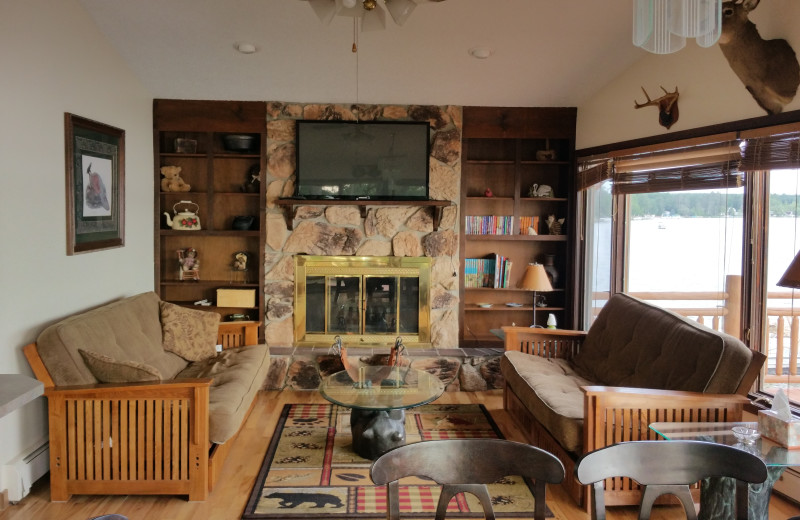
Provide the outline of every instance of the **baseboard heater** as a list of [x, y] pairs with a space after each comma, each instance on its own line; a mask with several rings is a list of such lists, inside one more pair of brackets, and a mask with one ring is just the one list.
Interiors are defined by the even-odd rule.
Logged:
[[28, 494], [33, 483], [45, 475], [49, 470], [49, 444], [47, 439], [43, 439], [23, 454], [10, 461], [2, 466], [2, 482], [8, 491], [8, 500], [13, 503], [18, 502]]

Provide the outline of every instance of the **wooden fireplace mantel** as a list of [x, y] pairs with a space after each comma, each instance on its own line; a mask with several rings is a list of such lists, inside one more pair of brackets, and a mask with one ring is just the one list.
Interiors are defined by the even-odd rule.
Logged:
[[275, 201], [275, 204], [282, 207], [288, 230], [293, 230], [293, 221], [296, 215], [297, 207], [302, 206], [356, 206], [360, 208], [361, 218], [365, 218], [367, 214], [367, 206], [405, 206], [428, 207], [433, 208], [433, 229], [437, 230], [440, 222], [443, 208], [454, 204], [450, 201], [442, 200], [348, 200], [326, 199], [312, 199], [280, 198]]

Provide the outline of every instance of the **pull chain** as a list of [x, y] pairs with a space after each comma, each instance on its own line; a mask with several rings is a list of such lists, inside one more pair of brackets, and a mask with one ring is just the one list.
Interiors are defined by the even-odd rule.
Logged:
[[358, 18], [354, 16], [353, 21], [353, 38], [352, 51], [353, 53], [357, 53], [357, 35], [358, 37], [357, 28], [357, 22]]

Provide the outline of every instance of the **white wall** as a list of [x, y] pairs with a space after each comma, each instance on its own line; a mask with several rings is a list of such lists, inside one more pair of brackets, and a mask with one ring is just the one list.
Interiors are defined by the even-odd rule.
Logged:
[[[125, 296], [153, 289], [153, 185], [152, 98], [123, 62], [76, 0], [0, 0], [0, 187], [0, 373], [32, 373], [20, 350], [35, 339], [44, 326], [68, 315]], [[73, 256], [66, 256], [64, 111], [126, 130], [125, 247]], [[23, 452], [33, 441], [46, 436], [46, 400], [42, 398], [0, 419], [0, 465]]]
[[[578, 108], [577, 129], [577, 148], [579, 149], [749, 118], [768, 115], [756, 103], [730, 68], [718, 45], [703, 49], [690, 40], [682, 51], [667, 55], [655, 55], [642, 51], [642, 59]], [[785, 38], [796, 52], [800, 55], [800, 26], [796, 23], [800, 18], [800, 2], [793, 0], [767, 0], [749, 15], [764, 39]], [[634, 108], [634, 101], [644, 102], [645, 98], [640, 87], [645, 87], [652, 100], [662, 95], [661, 85], [668, 90], [679, 89], [679, 121], [668, 131], [658, 124], [657, 107]], [[800, 94], [798, 94], [784, 111], [800, 109]]]

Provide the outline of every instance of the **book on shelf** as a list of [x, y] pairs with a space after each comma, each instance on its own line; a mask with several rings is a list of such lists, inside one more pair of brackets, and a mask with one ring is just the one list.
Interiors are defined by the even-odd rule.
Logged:
[[520, 234], [526, 235], [530, 234], [527, 230], [532, 227], [536, 234], [540, 233], [539, 232], [539, 216], [521, 216], [519, 219], [520, 222], [519, 231]]
[[465, 272], [464, 288], [506, 288], [509, 286], [510, 274], [512, 263], [510, 259], [501, 255], [492, 254], [484, 258], [469, 258], [465, 259]]
[[476, 235], [509, 235], [513, 233], [513, 216], [507, 216], [490, 215], [486, 216], [465, 216], [465, 234]]

